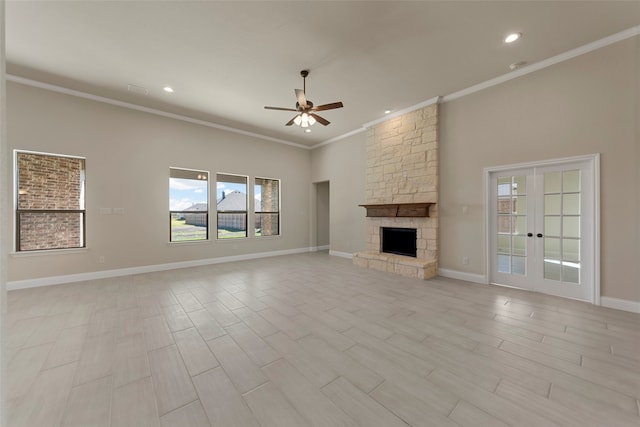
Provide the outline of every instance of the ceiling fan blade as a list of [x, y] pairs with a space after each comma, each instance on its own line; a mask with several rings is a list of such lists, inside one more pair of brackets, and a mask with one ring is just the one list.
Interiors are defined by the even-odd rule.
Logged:
[[285, 126], [289, 126], [293, 125], [295, 118], [298, 117], [297, 115], [293, 117], [290, 121], [285, 124]]
[[333, 102], [335, 103], [326, 104], [315, 107], [312, 107], [311, 111], [321, 111], [335, 109], [344, 107], [342, 102]]
[[304, 109], [308, 108], [308, 106], [306, 96], [304, 90], [299, 89], [295, 89], [295, 92], [297, 100], [299, 105]]
[[297, 111], [296, 109], [280, 107], [265, 106], [264, 108], [266, 109], [273, 110], [290, 111], [296, 112]]
[[316, 120], [316, 121], [325, 126], [329, 125], [330, 123], [329, 121], [318, 115], [313, 113], [310, 113], [310, 116], [314, 117]]

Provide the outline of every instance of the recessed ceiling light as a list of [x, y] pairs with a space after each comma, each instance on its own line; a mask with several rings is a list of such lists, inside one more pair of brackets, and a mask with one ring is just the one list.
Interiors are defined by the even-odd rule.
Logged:
[[384, 114], [388, 114], [391, 113], [392, 110], [386, 110], [385, 109]]
[[166, 92], [169, 93], [173, 93], [174, 91], [174, 89], [173, 88], [169, 86], [166, 86], [162, 89]]
[[522, 37], [522, 33], [512, 33], [508, 35], [507, 35], [504, 40], [505, 43], [512, 43], [518, 40]]

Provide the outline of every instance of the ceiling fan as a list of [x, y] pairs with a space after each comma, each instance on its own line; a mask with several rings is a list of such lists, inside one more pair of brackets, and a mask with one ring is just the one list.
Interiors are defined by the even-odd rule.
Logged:
[[303, 78], [303, 89], [295, 89], [295, 92], [297, 100], [295, 109], [291, 108], [264, 106], [265, 109], [297, 112], [298, 114], [284, 125], [289, 126], [295, 124], [304, 128], [307, 128], [315, 123], [316, 121], [325, 126], [331, 123], [324, 118], [316, 114], [315, 112], [340, 108], [344, 107], [342, 102], [337, 102], [316, 106], [311, 101], [306, 98], [306, 78], [309, 74], [309, 70], [303, 70], [299, 73]]

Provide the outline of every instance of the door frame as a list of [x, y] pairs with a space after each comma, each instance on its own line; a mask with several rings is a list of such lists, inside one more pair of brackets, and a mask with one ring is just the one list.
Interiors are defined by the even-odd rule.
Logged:
[[490, 174], [497, 172], [505, 172], [513, 169], [536, 168], [578, 162], [588, 162], [592, 172], [592, 184], [594, 193], [593, 202], [593, 210], [594, 214], [593, 221], [593, 251], [592, 255], [594, 260], [591, 273], [594, 281], [593, 288], [593, 294], [591, 297], [590, 302], [596, 305], [601, 305], [600, 278], [600, 262], [601, 264], [600, 249], [600, 153], [593, 154], [554, 159], [489, 167], [483, 168], [484, 182], [484, 207], [485, 275], [485, 283], [489, 284], [491, 280], [491, 236], [489, 235], [491, 230], [491, 207]]

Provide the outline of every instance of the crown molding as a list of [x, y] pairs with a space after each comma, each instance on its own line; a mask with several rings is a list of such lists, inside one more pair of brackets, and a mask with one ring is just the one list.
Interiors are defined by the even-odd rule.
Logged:
[[316, 144], [311, 147], [290, 141], [264, 135], [190, 117], [96, 95], [9, 74], [6, 75], [6, 80], [17, 83], [104, 103], [169, 118], [234, 133], [304, 149], [311, 150], [333, 143], [362, 132], [371, 127], [391, 119], [434, 104], [451, 101], [503, 83], [542, 69], [636, 36], [640, 35], [640, 25], [638, 25], [585, 45], [486, 81], [447, 95], [435, 97], [395, 112], [373, 121], [365, 123], [359, 128]]
[[6, 80], [8, 81], [51, 91], [120, 107], [182, 121], [207, 127], [256, 138], [309, 150], [311, 147], [289, 141], [231, 127], [204, 120], [196, 119], [188, 116], [172, 113], [157, 109], [143, 106], [106, 97], [96, 95], [60, 86], [29, 79], [14, 75], [6, 74]]
[[[411, 112], [435, 103], [441, 103], [451, 101], [503, 83], [508, 81], [573, 58], [599, 49], [624, 40], [640, 35], [640, 25], [638, 25], [582, 46], [546, 59], [514, 71], [447, 95], [430, 99], [385, 116], [379, 119], [363, 124], [363, 128], [365, 129], [401, 115]], [[312, 146], [311, 149], [323, 146], [341, 140], [358, 132], [354, 131]]]
[[621, 41], [640, 35], [640, 25], [639, 25], [571, 50], [532, 64], [518, 69], [514, 71], [497, 77], [478, 84], [444, 96], [442, 101], [447, 102], [469, 95], [520, 77], [579, 56], [602, 48]]

